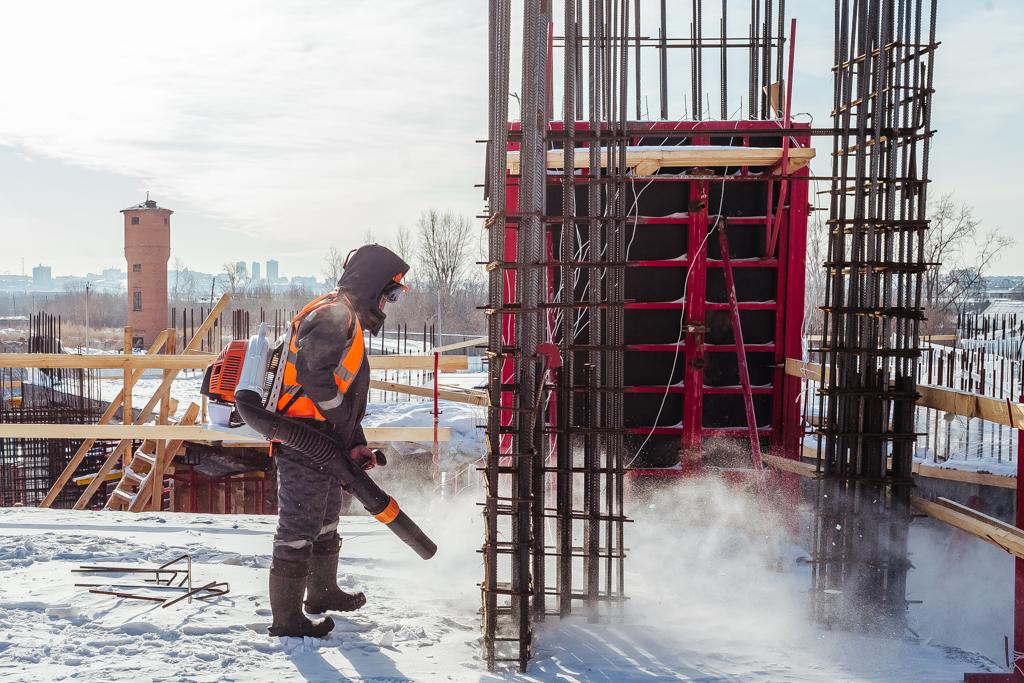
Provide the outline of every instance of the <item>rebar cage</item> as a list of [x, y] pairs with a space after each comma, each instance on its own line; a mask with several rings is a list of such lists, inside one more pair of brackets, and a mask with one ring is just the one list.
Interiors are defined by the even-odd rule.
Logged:
[[[915, 440], [916, 363], [920, 353], [920, 324], [923, 319], [922, 278], [929, 265], [924, 256], [930, 142], [936, 8], [936, 0], [840, 0], [836, 3], [834, 68], [833, 155], [827, 272], [821, 354], [824, 372], [819, 407], [818, 468], [830, 482], [832, 496], [819, 495], [819, 521], [827, 518], [816, 538], [814, 594], [819, 602], [815, 612], [828, 621], [831, 602], [842, 601], [848, 618], [855, 603], [865, 623], [904, 618], [909, 495]], [[871, 592], [857, 586], [865, 579], [851, 570], [859, 556], [869, 558]]]
[[[490, 668], [507, 661], [525, 669], [530, 656], [533, 622], [549, 615], [584, 614], [593, 621], [617, 617], [624, 607], [624, 477], [631, 464], [670, 467], [685, 447], [697, 448], [705, 433], [700, 397], [703, 389], [703, 322], [709, 258], [705, 252], [689, 262], [641, 236], [639, 170], [628, 163], [628, 149], [649, 145], [779, 146], [785, 138], [812, 132], [782, 119], [785, 6], [766, 0], [712, 3], [669, 3], [649, 0], [523, 1], [521, 14], [513, 17], [511, 0], [490, 0], [490, 88], [486, 189], [489, 236], [488, 356], [489, 362], [483, 600], [484, 655]], [[758, 176], [768, 169], [674, 169], [661, 178], [649, 198], [682, 196], [683, 218], [664, 221], [683, 238], [682, 250], [704, 243], [728, 212], [737, 220], [729, 232], [729, 252], [753, 249], [774, 288], [781, 270], [775, 257], [783, 221], [806, 220], [806, 186], [785, 198], [784, 184], [797, 175], [778, 171], [770, 181]], [[672, 360], [644, 381], [626, 380], [627, 357], [641, 316], [656, 317], [658, 311], [657, 302], [677, 322], [659, 348], [633, 349]], [[674, 366], [694, 373], [688, 386], [698, 393], [681, 419], [681, 430], [657, 425], [662, 408], [642, 420], [628, 413], [647, 399], [675, 396]], [[669, 302], [661, 291], [646, 301], [635, 286], [657, 266], [686, 283], [696, 270], [692, 296]], [[752, 188], [751, 180], [767, 187], [754, 209], [725, 202], [726, 182]], [[509, 124], [509, 70], [521, 47], [520, 123]], [[785, 349], [772, 320], [765, 366], [774, 366]], [[642, 80], [656, 81], [657, 121], [652, 121]], [[758, 326], [756, 308], [748, 299], [742, 327]], [[513, 55], [511, 28], [521, 18], [524, 38]], [[717, 84], [719, 121], [711, 121], [713, 108], [705, 92]], [[761, 227], [764, 240], [739, 237]], [[762, 122], [724, 121], [732, 113]], [[510, 173], [510, 154], [517, 155], [518, 173]], [[552, 167], [547, 160], [552, 150], [563, 158]], [[802, 300], [802, 262], [799, 287], [788, 290]]]

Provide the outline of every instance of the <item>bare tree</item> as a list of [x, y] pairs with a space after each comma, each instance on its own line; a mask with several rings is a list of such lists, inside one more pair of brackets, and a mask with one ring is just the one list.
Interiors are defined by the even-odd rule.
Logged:
[[234, 296], [240, 287], [244, 286], [245, 274], [244, 268], [240, 269], [236, 263], [225, 263], [223, 266], [223, 273], [227, 286], [228, 291]]
[[416, 249], [411, 231], [406, 226], [402, 225], [398, 227], [396, 237], [392, 246], [392, 250], [407, 263], [412, 265], [415, 255]]
[[472, 229], [472, 222], [468, 217], [457, 215], [451, 212], [441, 212], [432, 208], [422, 212], [417, 222], [417, 230], [420, 242], [417, 255], [423, 275], [441, 296], [450, 299], [454, 293], [456, 286], [463, 278], [467, 270], [471, 256], [470, 238]]
[[324, 258], [324, 267], [322, 272], [326, 280], [331, 284], [335, 283], [339, 280], [344, 269], [346, 255], [339, 251], [335, 245], [331, 245], [327, 253]]
[[180, 257], [175, 256], [173, 262], [174, 278], [171, 290], [171, 300], [177, 303], [193, 301], [196, 297], [197, 293], [197, 283], [195, 273], [188, 268]]
[[828, 233], [820, 212], [814, 212], [812, 220], [808, 225], [805, 283], [805, 302], [804, 333], [814, 335], [819, 335], [823, 332], [822, 328], [823, 322], [820, 307], [824, 302], [826, 278], [826, 272], [824, 264], [827, 252], [827, 241]]
[[1014, 245], [1016, 240], [997, 229], [985, 232], [979, 239], [971, 240], [974, 247], [973, 257], [969, 264], [944, 271], [938, 282], [936, 299], [940, 307], [946, 310], [954, 310], [958, 313], [963, 312], [969, 303], [981, 301], [986, 295], [983, 279], [988, 270], [999, 258], [1004, 250]]
[[925, 303], [928, 308], [937, 308], [941, 297], [940, 284], [943, 272], [959, 266], [953, 262], [960, 259], [966, 246], [974, 240], [980, 222], [973, 215], [973, 207], [965, 203], [957, 204], [953, 201], [953, 193], [945, 193], [929, 208], [930, 222], [929, 229], [925, 231], [924, 248], [925, 261], [930, 264], [924, 276], [925, 296]]
[[928, 264], [924, 276], [924, 303], [928, 311], [928, 325], [933, 332], [944, 326], [952, 312], [963, 312], [971, 302], [979, 303], [985, 296], [983, 279], [1005, 249], [1015, 244], [1015, 240], [998, 228], [979, 233], [980, 220], [975, 218], [972, 206], [966, 203], [955, 203], [952, 193], [946, 193], [929, 207], [930, 225], [924, 236], [924, 257]]

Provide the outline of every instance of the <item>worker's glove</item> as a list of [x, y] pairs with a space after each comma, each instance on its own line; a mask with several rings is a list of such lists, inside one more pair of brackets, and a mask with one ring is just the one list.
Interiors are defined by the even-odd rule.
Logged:
[[351, 449], [350, 454], [350, 458], [354, 464], [364, 470], [369, 470], [376, 466], [377, 460], [374, 452], [365, 445], [360, 445]]

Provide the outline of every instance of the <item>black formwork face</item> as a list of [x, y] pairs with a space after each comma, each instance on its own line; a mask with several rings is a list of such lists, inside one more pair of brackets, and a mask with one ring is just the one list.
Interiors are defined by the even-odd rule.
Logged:
[[[693, 288], [689, 268], [699, 260], [704, 275], [705, 305], [700, 322], [705, 328], [699, 433], [743, 430], [747, 426], [740, 385], [738, 362], [718, 239], [714, 236], [691, 246], [690, 216], [694, 182], [681, 175], [669, 180], [636, 180], [628, 185], [626, 233], [626, 268], [624, 274], [624, 419], [627, 460], [638, 469], [672, 467], [679, 463], [685, 401], [691, 400], [684, 389], [686, 329], [683, 296]], [[714, 224], [716, 215], [741, 221], [729, 224], [727, 232], [744, 341], [748, 347], [747, 357], [758, 427], [771, 427], [776, 359], [774, 349], [779, 323], [777, 313], [779, 270], [776, 259], [764, 259], [767, 246], [766, 216], [769, 190], [767, 176], [765, 182], [708, 182], [706, 209], [709, 226]], [[775, 137], [711, 138], [711, 144], [778, 147], [782, 141]], [[574, 352], [573, 382], [577, 387], [586, 385], [586, 349]], [[555, 219], [562, 204], [562, 187], [553, 181], [547, 188], [548, 213]], [[592, 342], [588, 335], [588, 310], [576, 311], [577, 344], [584, 346]], [[586, 222], [581, 220], [574, 234], [567, 235], [576, 254], [586, 253]], [[575, 280], [574, 300], [582, 300], [588, 289], [588, 271], [581, 267]], [[560, 253], [563, 227], [554, 224], [550, 227], [552, 253]], [[584, 425], [586, 405], [580, 400], [574, 404], [573, 424]], [[583, 181], [575, 185], [577, 206], [586, 206], [587, 186]], [[664, 144], [664, 139], [644, 138], [638, 144]], [[750, 173], [762, 173], [768, 169], [751, 167]]]

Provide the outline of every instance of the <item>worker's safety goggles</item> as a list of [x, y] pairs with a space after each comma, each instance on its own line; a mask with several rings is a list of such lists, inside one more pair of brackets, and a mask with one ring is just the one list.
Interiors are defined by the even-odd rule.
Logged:
[[391, 283], [382, 291], [382, 297], [387, 301], [391, 303], [396, 303], [407, 290], [408, 287], [399, 283]]

